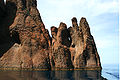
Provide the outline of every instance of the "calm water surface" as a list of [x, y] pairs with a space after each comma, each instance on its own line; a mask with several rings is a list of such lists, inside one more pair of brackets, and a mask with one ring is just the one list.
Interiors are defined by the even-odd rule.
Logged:
[[92, 71], [88, 70], [90, 71], [86, 70], [88, 71], [83, 70], [77, 71], [0, 71], [0, 80], [105, 80], [105, 78], [109, 80], [119, 80], [119, 69], [117, 65], [105, 65], [102, 71], [103, 72], [97, 71]]
[[109, 64], [101, 66], [103, 67], [102, 72], [102, 76], [103, 76], [109, 80], [119, 80], [120, 79], [119, 76], [119, 64]]

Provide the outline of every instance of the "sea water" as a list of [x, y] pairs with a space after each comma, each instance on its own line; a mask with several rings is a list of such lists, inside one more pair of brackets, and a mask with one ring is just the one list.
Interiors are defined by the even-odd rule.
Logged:
[[2, 71], [1, 69], [0, 74], [0, 80], [107, 80], [105, 79], [112, 80], [119, 80], [119, 66], [117, 65], [110, 64], [112, 65], [105, 65], [101, 66], [103, 67], [102, 71], [90, 70], [83, 70], [67, 71]]
[[119, 80], [120, 79], [119, 76], [119, 64], [106, 64], [101, 67], [103, 67], [102, 72], [102, 76], [106, 77], [108, 80]]

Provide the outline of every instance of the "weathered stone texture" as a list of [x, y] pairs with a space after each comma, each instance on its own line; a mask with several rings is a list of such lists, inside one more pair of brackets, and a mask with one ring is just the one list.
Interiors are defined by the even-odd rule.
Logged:
[[[9, 67], [26, 68], [32, 68], [49, 69], [50, 67], [49, 52], [49, 48], [51, 44], [51, 39], [49, 35], [47, 28], [46, 30], [45, 28], [38, 11], [36, 7], [36, 0], [17, 0], [7, 0], [6, 3], [7, 13], [9, 18], [12, 19], [13, 21], [11, 25], [9, 26], [11, 41], [11, 43], [15, 43], [0, 59], [0, 66], [3, 67]], [[13, 17], [13, 15], [17, 15], [14, 18], [13, 20]], [[16, 14], [13, 13], [15, 12]]]
[[90, 32], [90, 28], [88, 24], [86, 19], [82, 17], [78, 26], [77, 19], [74, 17], [72, 20], [72, 27], [67, 28], [67, 26], [65, 23], [61, 22], [58, 28], [54, 27], [55, 26], [51, 27], [51, 33], [52, 37], [51, 38], [48, 31], [45, 27], [44, 23], [43, 23], [39, 12], [37, 8], [37, 1], [35, 0], [6, 0], [6, 4], [5, 5], [3, 0], [1, 0], [0, 3], [0, 54], [0, 67], [2, 68], [7, 67], [24, 69], [22, 68], [36, 69], [34, 68], [43, 69], [65, 69], [94, 68], [98, 67], [97, 68], [101, 69], [100, 59], [99, 57], [93, 37]]
[[72, 25], [73, 23], [72, 27], [69, 28], [70, 33], [72, 41], [71, 45], [72, 49], [73, 47], [75, 51], [73, 52], [75, 52], [73, 58], [74, 56], [74, 68], [87, 67], [101, 67], [99, 58], [96, 47], [93, 37], [90, 32], [90, 29], [88, 24], [85, 18], [82, 17], [80, 21], [79, 25], [78, 27], [77, 20], [75, 17], [72, 19]]

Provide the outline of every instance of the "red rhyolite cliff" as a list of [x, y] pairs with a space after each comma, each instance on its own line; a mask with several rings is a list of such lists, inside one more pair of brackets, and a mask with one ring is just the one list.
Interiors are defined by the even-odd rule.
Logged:
[[6, 4], [5, 5], [3, 0], [1, 0], [0, 3], [0, 68], [12, 68], [25, 69], [23, 68], [32, 69], [50, 69], [48, 70], [55, 69], [101, 69], [100, 59], [98, 54], [97, 51], [95, 43], [92, 35], [91, 35], [89, 26], [85, 18], [81, 18], [79, 25], [78, 26], [77, 19], [74, 17], [72, 20], [72, 27], [68, 28], [66, 24], [62, 22], [60, 24], [58, 28], [54, 27], [55, 26], [51, 27], [51, 32], [52, 36], [51, 38], [47, 29], [46, 29], [44, 24], [42, 21], [41, 17], [37, 8], [37, 4], [36, 0], [6, 0]]

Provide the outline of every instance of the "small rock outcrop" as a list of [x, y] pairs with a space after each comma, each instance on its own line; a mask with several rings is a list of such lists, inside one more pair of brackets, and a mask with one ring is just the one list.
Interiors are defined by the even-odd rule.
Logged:
[[58, 28], [53, 26], [52, 28], [51, 26], [51, 33], [52, 37], [50, 36], [48, 31], [45, 27], [44, 23], [43, 23], [39, 12], [37, 8], [37, 1], [35, 0], [6, 0], [6, 4], [4, 4], [4, 0], [1, 0], [0, 3], [0, 54], [0, 68], [8, 68], [29, 69], [45, 69], [49, 70], [53, 69], [101, 69], [100, 59], [99, 57], [93, 37], [90, 32], [90, 28], [88, 24], [86, 19], [82, 17], [80, 21], [79, 26], [75, 17], [72, 20], [72, 27], [67, 28], [67, 26], [65, 23], [61, 22]]

